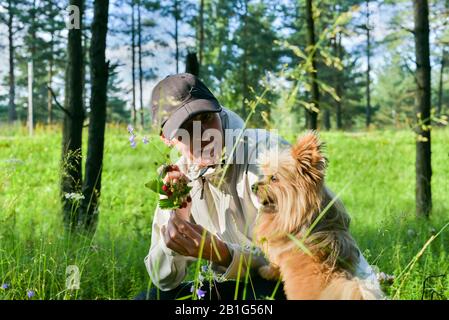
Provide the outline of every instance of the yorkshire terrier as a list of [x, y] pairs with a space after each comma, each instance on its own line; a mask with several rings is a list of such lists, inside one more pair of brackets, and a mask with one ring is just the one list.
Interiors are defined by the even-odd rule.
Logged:
[[264, 178], [253, 185], [253, 190], [261, 205], [255, 229], [256, 241], [271, 263], [257, 270], [263, 278], [271, 280], [282, 278], [285, 294], [289, 300], [313, 300], [317, 299], [332, 300], [363, 300], [384, 298], [379, 286], [370, 286], [355, 275], [359, 260], [360, 252], [349, 230], [350, 218], [343, 205], [324, 184], [325, 170], [327, 161], [322, 151], [322, 144], [314, 132], [309, 132], [297, 141], [295, 145], [276, 154], [268, 153], [263, 156], [260, 165]]

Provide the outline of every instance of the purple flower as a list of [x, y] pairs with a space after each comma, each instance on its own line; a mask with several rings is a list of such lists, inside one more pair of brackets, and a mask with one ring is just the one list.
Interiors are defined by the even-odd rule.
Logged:
[[136, 142], [135, 141], [131, 141], [131, 143], [130, 144], [132, 148], [135, 148], [136, 146]]
[[197, 291], [197, 295], [200, 299], [205, 297], [206, 293], [206, 292], [205, 290], [201, 290], [200, 287]]
[[27, 297], [30, 299], [34, 297], [35, 296], [35, 292], [32, 290], [28, 290], [27, 293]]
[[147, 137], [145, 135], [142, 140], [142, 141], [144, 144], [148, 144], [149, 141]]
[[[205, 297], [206, 293], [206, 291], [201, 289], [202, 288], [198, 288], [196, 292], [197, 295], [200, 299]], [[194, 285], [192, 285], [190, 289], [190, 293], [191, 291], [193, 294], [194, 289]]]
[[9, 284], [8, 283], [4, 283], [1, 285], [1, 289], [7, 290], [9, 288]]
[[135, 140], [135, 136], [133, 135], [132, 135], [129, 137], [129, 141], [132, 142], [136, 141]]
[[127, 129], [130, 134], [133, 134], [134, 128], [130, 125], [129, 126], [128, 124]]

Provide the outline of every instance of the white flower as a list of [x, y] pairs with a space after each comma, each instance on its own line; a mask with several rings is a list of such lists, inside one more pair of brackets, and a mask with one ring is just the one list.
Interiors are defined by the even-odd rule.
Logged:
[[72, 199], [78, 201], [79, 201], [85, 198], [83, 194], [81, 193], [65, 193], [65, 195], [64, 195], [66, 199]]

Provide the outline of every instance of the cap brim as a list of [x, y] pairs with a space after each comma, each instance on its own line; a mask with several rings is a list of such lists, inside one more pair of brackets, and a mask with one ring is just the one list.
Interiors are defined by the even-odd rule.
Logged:
[[164, 124], [162, 130], [165, 137], [171, 139], [175, 136], [176, 132], [182, 125], [185, 121], [194, 116], [201, 113], [214, 112], [219, 112], [223, 109], [218, 102], [219, 101], [204, 99], [196, 99], [188, 103], [187, 103], [174, 112], [170, 117]]

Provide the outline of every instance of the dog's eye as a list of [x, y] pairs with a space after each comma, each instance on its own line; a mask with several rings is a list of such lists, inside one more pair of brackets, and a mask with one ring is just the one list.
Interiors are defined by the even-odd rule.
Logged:
[[270, 179], [271, 181], [272, 182], [277, 182], [278, 181], [277, 177], [273, 175], [273, 177], [272, 175]]

